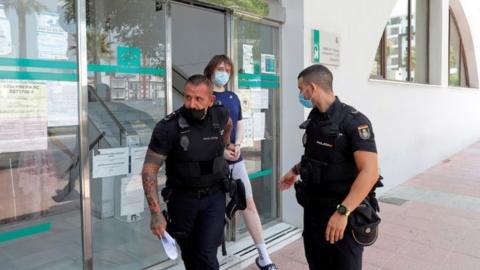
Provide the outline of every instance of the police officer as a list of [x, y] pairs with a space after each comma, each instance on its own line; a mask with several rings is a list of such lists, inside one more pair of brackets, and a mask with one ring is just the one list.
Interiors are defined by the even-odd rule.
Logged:
[[[225, 108], [216, 104], [211, 81], [202, 75], [194, 75], [187, 80], [184, 90], [184, 106], [166, 117], [157, 124], [153, 132], [144, 163], [142, 174], [143, 186], [151, 214], [151, 222], [150, 227], [153, 234], [159, 237], [163, 236], [166, 230], [176, 239], [181, 249], [182, 256], [186, 269], [193, 270], [219, 269], [219, 264], [216, 256], [218, 247], [221, 243], [223, 234], [225, 210], [225, 192], [223, 182], [227, 173], [227, 165], [224, 158], [225, 153], [230, 151], [225, 149], [230, 139], [231, 121]], [[162, 192], [164, 199], [167, 203], [168, 219], [162, 214], [157, 188], [157, 173], [165, 161], [167, 178], [166, 187]]]
[[[363, 201], [372, 190], [378, 179], [378, 165], [375, 141], [371, 124], [367, 117], [350, 106], [343, 103], [335, 95], [332, 89], [333, 76], [329, 69], [321, 65], [312, 65], [301, 72], [298, 76], [299, 99], [304, 106], [312, 109], [307, 119], [300, 127], [306, 130], [303, 139], [305, 150], [301, 162], [297, 164], [279, 180], [279, 186], [282, 191], [289, 188], [295, 183], [297, 199], [304, 208], [304, 230], [303, 235], [305, 252], [309, 268], [317, 270], [321, 269], [350, 270], [362, 269], [362, 261], [363, 246], [356, 243], [353, 239], [347, 223], [349, 214]], [[302, 180], [295, 182], [299, 174]]]

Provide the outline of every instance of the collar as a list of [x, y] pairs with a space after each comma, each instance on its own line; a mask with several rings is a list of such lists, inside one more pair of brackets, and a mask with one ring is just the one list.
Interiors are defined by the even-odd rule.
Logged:
[[308, 118], [315, 116], [322, 118], [332, 118], [335, 113], [341, 110], [342, 103], [341, 102], [337, 96], [335, 96], [335, 100], [329, 107], [325, 113], [319, 111], [318, 108], [314, 107], [310, 113]]

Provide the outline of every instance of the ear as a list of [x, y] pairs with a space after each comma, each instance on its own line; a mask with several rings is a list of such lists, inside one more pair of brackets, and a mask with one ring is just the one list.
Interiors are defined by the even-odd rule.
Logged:
[[209, 95], [211, 96], [211, 100], [209, 106], [210, 107], [214, 105], [212, 104], [214, 104], [216, 100], [216, 96], [212, 94], [213, 95]]

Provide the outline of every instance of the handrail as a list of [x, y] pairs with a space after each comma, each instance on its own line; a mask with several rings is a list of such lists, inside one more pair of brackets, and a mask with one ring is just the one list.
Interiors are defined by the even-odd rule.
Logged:
[[90, 93], [94, 95], [96, 99], [105, 109], [114, 122], [120, 130], [121, 131], [120, 133], [119, 140], [121, 146], [122, 144], [122, 134], [128, 135], [127, 132], [126, 128], [124, 127], [116, 117], [112, 111], [110, 110], [106, 104], [100, 97], [93, 89], [94, 88], [89, 87], [88, 90]]
[[180, 70], [176, 65], [172, 65], [172, 68], [173, 72], [174, 72], [181, 76], [185, 81], [188, 80], [188, 76], [184, 73], [180, 71]]
[[98, 135], [100, 136], [96, 136], [98, 137], [92, 141], [89, 146], [89, 151], [91, 151], [99, 141], [105, 137], [106, 133], [104, 132], [103, 132]]

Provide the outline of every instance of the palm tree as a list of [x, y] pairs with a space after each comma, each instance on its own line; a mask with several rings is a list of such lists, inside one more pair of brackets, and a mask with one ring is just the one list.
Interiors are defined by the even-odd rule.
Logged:
[[26, 42], [27, 38], [26, 27], [26, 16], [30, 14], [47, 10], [49, 9], [38, 1], [34, 0], [1, 0], [0, 4], [3, 4], [6, 10], [12, 9], [16, 10], [18, 21], [19, 46], [19, 58], [26, 58], [27, 54]]

